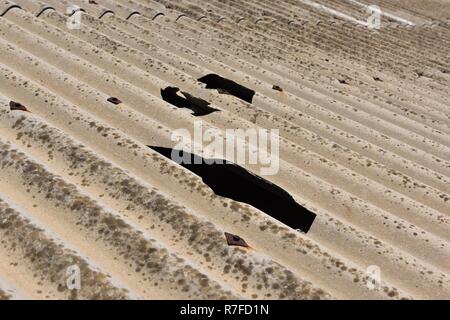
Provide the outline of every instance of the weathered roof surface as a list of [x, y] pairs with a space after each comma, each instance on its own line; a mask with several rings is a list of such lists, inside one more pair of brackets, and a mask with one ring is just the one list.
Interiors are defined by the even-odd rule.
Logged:
[[[333, 0], [296, 1], [240, 0], [201, 1], [127, 0], [63, 1], [1, 0], [0, 9], [0, 298], [138, 298], [179, 299], [267, 298], [278, 299], [343, 298], [355, 299], [450, 298], [449, 266], [450, 162], [450, 34], [448, 1], [407, 2], [390, 0], [370, 1], [386, 9], [380, 30], [370, 30], [345, 16], [365, 22], [367, 1]], [[280, 128], [280, 173], [265, 178], [290, 193], [296, 201], [317, 215], [308, 233], [299, 233], [253, 207], [216, 195], [199, 177], [146, 146], [172, 147], [171, 133], [180, 127], [193, 131], [194, 120], [201, 120], [207, 128]], [[172, 86], [206, 101], [219, 110], [198, 118], [162, 100], [160, 90]], [[198, 79], [212, 72], [256, 91], [251, 103], [206, 88]], [[76, 265], [81, 271], [81, 289], [67, 289], [68, 267]], [[377, 266], [381, 273], [381, 287], [374, 290], [368, 286], [368, 266]], [[74, 17], [72, 3], [83, 9], [81, 29], [68, 29], [67, 20]], [[225, 232], [241, 237], [250, 247], [227, 246]], [[11, 100], [24, 105], [29, 112], [9, 109]], [[111, 97], [119, 98], [118, 104], [106, 101]], [[257, 173], [258, 165], [245, 167]]]

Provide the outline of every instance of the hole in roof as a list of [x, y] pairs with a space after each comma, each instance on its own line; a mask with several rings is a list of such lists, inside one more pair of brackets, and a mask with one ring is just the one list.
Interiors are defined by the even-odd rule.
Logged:
[[25, 106], [20, 103], [14, 101], [10, 101], [9, 106], [10, 106], [10, 110], [13, 111], [17, 110], [20, 111], [24, 111], [29, 112], [29, 111]]
[[22, 9], [19, 5], [11, 5], [5, 9], [0, 15], [0, 16], [4, 16], [6, 13], [15, 8], [23, 10]]
[[111, 10], [105, 9], [107, 10], [104, 10], [101, 14], [98, 19], [102, 19], [106, 14], [110, 14], [109, 13], [114, 15], [115, 13]]
[[154, 20], [158, 17], [160, 16], [164, 16], [164, 13], [160, 12], [159, 11], [156, 15], [155, 13], [155, 16], [153, 16], [152, 20]]
[[278, 186], [264, 179], [233, 163], [220, 159], [205, 159], [199, 156], [180, 150], [162, 147], [150, 146], [148, 147], [169, 159], [181, 159], [177, 163], [202, 178], [203, 182], [211, 188], [217, 195], [248, 204], [262, 211], [292, 228], [306, 233], [310, 228], [316, 216], [316, 215], [296, 202], [290, 194]]
[[222, 77], [216, 74], [208, 74], [198, 79], [198, 81], [206, 84], [206, 89], [217, 89], [220, 93], [225, 94], [229, 94], [241, 99], [249, 103], [252, 103], [253, 96], [255, 95], [255, 91], [248, 88], [237, 83], [233, 81]]
[[131, 12], [125, 20], [129, 20], [132, 16], [137, 15], [141, 15], [141, 13], [137, 11], [132, 11], [134, 12]]
[[161, 96], [163, 100], [179, 108], [185, 108], [189, 109], [193, 111], [192, 116], [202, 116], [207, 115], [216, 111], [220, 111], [220, 110], [210, 107], [210, 103], [200, 98], [195, 97], [186, 92], [180, 92], [184, 97], [177, 94], [180, 88], [167, 86], [165, 89], [161, 89]]

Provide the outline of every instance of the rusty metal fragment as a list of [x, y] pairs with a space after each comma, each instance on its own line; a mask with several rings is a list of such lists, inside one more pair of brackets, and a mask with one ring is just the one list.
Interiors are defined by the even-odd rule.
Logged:
[[227, 241], [227, 244], [230, 246], [234, 246], [249, 247], [245, 240], [238, 236], [226, 232], [224, 233]]
[[280, 92], [283, 92], [283, 90], [280, 86], [276, 85], [273, 85], [272, 89]]
[[111, 97], [107, 99], [107, 101], [113, 104], [117, 105], [121, 103], [122, 103], [122, 101], [115, 97]]

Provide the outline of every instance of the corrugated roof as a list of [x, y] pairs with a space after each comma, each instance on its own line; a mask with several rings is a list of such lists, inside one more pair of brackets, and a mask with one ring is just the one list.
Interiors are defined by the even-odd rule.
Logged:
[[[351, 299], [450, 298], [449, 274], [450, 144], [449, 85], [450, 81], [449, 24], [442, 12], [449, 12], [448, 3], [434, 0], [431, 11], [419, 2], [407, 6], [405, 1], [369, 1], [385, 8], [381, 29], [371, 30], [345, 17], [366, 21], [368, 1], [268, 1], [130, 0], [60, 1], [0, 1], [0, 240], [0, 298], [84, 298], [213, 299], [236, 298], [307, 299], [326, 298]], [[216, 195], [199, 177], [147, 146], [173, 147], [172, 132], [181, 127], [194, 132], [194, 121], [202, 120], [205, 129], [280, 129], [280, 172], [264, 178], [288, 192], [297, 202], [316, 215], [308, 233], [298, 232], [250, 205]], [[190, 102], [206, 101], [218, 111], [197, 117], [161, 99], [162, 88], [177, 87]], [[250, 104], [228, 92], [208, 89], [198, 79], [209, 74], [216, 74], [255, 91]], [[67, 284], [71, 266], [78, 266], [81, 276], [81, 289], [71, 291]], [[381, 286], [375, 289], [370, 285], [370, 271], [380, 270]], [[250, 247], [228, 246], [225, 233], [244, 241]], [[69, 28], [67, 22], [74, 19], [81, 11], [81, 28]], [[261, 165], [242, 165], [257, 175]], [[11, 101], [19, 103], [29, 111], [11, 108]]]

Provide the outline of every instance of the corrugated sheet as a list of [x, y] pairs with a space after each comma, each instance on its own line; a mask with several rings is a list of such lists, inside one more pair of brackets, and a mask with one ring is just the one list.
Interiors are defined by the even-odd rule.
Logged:
[[[344, 298], [353, 299], [450, 298], [449, 210], [450, 206], [450, 54], [450, 27], [442, 12], [448, 12], [448, 5], [435, 0], [430, 11], [422, 2], [374, 1], [388, 12], [415, 24], [407, 26], [385, 15], [380, 30], [370, 30], [303, 1], [127, 0], [63, 1], [2, 0], [0, 4], [0, 298], [78, 298], [221, 299], [230, 298], [291, 299]], [[193, 133], [195, 120], [202, 120], [205, 128], [256, 128], [280, 130], [280, 169], [277, 175], [264, 177], [290, 193], [296, 201], [317, 215], [307, 234], [292, 229], [251, 206], [215, 195], [201, 178], [147, 147], [152, 146], [172, 147], [171, 132], [182, 127]], [[219, 111], [198, 118], [162, 100], [160, 90], [171, 85], [207, 101]], [[207, 88], [197, 79], [212, 72], [256, 91], [251, 103]], [[362, 21], [366, 20], [365, 1], [314, 0], [320, 4]], [[81, 276], [80, 290], [68, 290], [67, 281], [72, 266], [78, 266]], [[83, 9], [81, 29], [69, 29], [66, 22], [76, 16], [72, 4]], [[250, 247], [228, 246], [224, 232], [241, 236]], [[381, 287], [368, 285], [373, 268], [380, 268]], [[11, 100], [24, 105], [29, 112], [9, 109]], [[247, 169], [257, 174], [259, 165], [247, 165]], [[116, 96], [123, 103], [113, 104], [106, 100]]]

